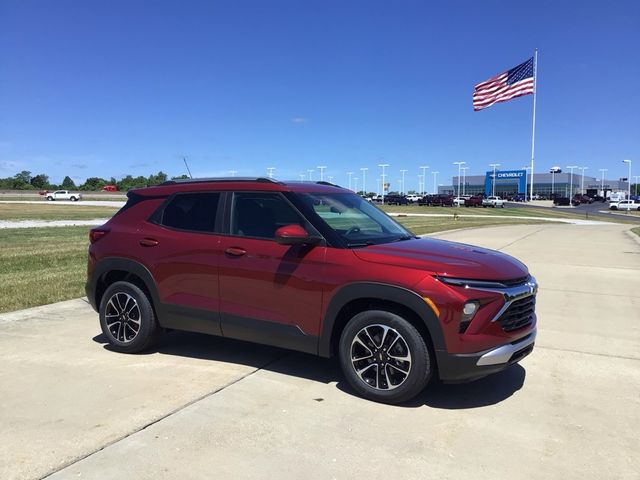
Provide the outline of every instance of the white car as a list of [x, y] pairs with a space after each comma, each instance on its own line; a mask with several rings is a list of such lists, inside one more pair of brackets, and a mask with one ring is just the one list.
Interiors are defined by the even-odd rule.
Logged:
[[59, 190], [52, 192], [48, 192], [45, 196], [46, 201], [63, 200], [77, 201], [82, 199], [82, 195], [79, 193], [66, 190]]
[[487, 207], [492, 207], [494, 208], [499, 207], [504, 208], [505, 204], [504, 200], [497, 196], [490, 196], [488, 197], [483, 199], [482, 202], [482, 206], [486, 208]]
[[456, 206], [465, 206], [465, 202], [466, 198], [470, 198], [466, 196], [458, 196], [460, 197], [455, 197], [453, 200], [453, 205]]
[[635, 210], [640, 211], [640, 202], [636, 200], [622, 200], [618, 202], [611, 202], [609, 208], [612, 210], [622, 210], [626, 211]]
[[407, 200], [411, 203], [415, 203], [421, 200], [422, 198], [421, 196], [414, 194], [410, 194], [412, 195], [407, 195]]

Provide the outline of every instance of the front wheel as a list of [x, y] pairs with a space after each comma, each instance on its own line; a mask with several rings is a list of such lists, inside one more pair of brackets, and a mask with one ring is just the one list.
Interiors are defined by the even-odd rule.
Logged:
[[426, 386], [432, 374], [432, 363], [426, 341], [413, 325], [403, 318], [393, 313], [379, 310], [368, 310], [360, 313], [353, 317], [346, 326], [340, 338], [339, 353], [341, 367], [348, 382], [359, 394], [366, 398], [383, 403], [396, 404], [407, 401], [419, 394]]
[[54, 200], [53, 197], [50, 196], [46, 198], [48, 202], [49, 201], [53, 201]]
[[124, 281], [118, 281], [109, 286], [105, 292], [100, 303], [99, 314], [101, 328], [113, 350], [125, 353], [135, 353], [143, 351], [151, 347], [159, 337], [160, 331], [149, 297], [138, 286]]

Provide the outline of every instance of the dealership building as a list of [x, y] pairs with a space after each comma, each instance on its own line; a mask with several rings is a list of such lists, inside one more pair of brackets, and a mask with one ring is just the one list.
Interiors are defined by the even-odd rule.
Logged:
[[[533, 194], [548, 196], [553, 194], [568, 197], [578, 193], [590, 195], [597, 195], [608, 196], [610, 192], [626, 191], [629, 184], [626, 180], [604, 180], [589, 176], [578, 173], [571, 174], [566, 172], [560, 173], [535, 173], [534, 178]], [[493, 171], [488, 171], [483, 175], [471, 175], [460, 178], [460, 194], [492, 196], [495, 188], [495, 195], [501, 196], [530, 193], [530, 175], [524, 170], [496, 170], [495, 187], [494, 187]], [[452, 178], [453, 185], [442, 185], [438, 187], [438, 193], [458, 195], [458, 175]]]

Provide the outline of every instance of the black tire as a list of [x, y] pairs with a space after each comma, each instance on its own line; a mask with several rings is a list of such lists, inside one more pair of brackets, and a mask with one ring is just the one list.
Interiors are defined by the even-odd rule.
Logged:
[[[124, 281], [118, 281], [109, 286], [102, 297], [99, 310], [100, 326], [109, 343], [113, 350], [125, 353], [138, 353], [150, 348], [159, 338], [161, 331], [156, 319], [155, 313], [149, 298], [138, 286]], [[136, 310], [127, 298], [128, 297], [135, 301]], [[127, 311], [126, 317], [120, 317]], [[113, 321], [108, 323], [108, 319]]]
[[[345, 327], [341, 335], [339, 347], [339, 357], [342, 370], [348, 382], [361, 396], [374, 401], [391, 404], [396, 404], [408, 401], [420, 393], [427, 385], [432, 374], [433, 364], [426, 341], [414, 326], [402, 317], [391, 312], [379, 310], [368, 310], [355, 315]], [[373, 360], [351, 360], [370, 353]], [[391, 347], [397, 356], [392, 356], [384, 347]], [[362, 340], [367, 341], [367, 332], [370, 342], [362, 348]], [[395, 365], [407, 371], [404, 375]], [[395, 360], [401, 357], [411, 360]], [[360, 374], [355, 370], [360, 368]]]
[[70, 197], [70, 200], [74, 202], [78, 200], [77, 199], [75, 196], [71, 196], [73, 197]]
[[48, 200], [46, 201], [52, 201], [54, 200], [53, 197], [49, 196], [45, 198]]

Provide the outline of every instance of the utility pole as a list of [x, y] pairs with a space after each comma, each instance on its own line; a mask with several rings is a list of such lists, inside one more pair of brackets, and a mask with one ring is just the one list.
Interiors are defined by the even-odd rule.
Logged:
[[405, 175], [408, 170], [404, 169], [401, 169], [400, 171], [402, 176], [401, 185], [401, 195], [405, 195], [406, 192], [405, 187]]
[[348, 186], [349, 190], [352, 190], [352, 176], [354, 172], [347, 172], [348, 178]]
[[609, 170], [605, 168], [603, 169], [599, 169], [599, 170], [601, 173], [601, 187], [602, 195], [606, 200], [606, 197], [604, 189], [604, 182], [605, 172], [607, 172]]
[[422, 171], [422, 175], [423, 181], [421, 194], [423, 195], [425, 194], [426, 186], [426, 170], [429, 169], [429, 166], [421, 166], [419, 167]]
[[496, 163], [488, 165], [493, 168], [492, 187], [492, 196], [495, 196], [495, 192], [496, 176], [496, 167], [500, 166], [502, 164]]
[[437, 175], [441, 172], [437, 171], [434, 171], [432, 172], [433, 176], [434, 194], [437, 194]]
[[368, 171], [368, 167], [361, 167], [360, 169], [362, 173], [362, 190], [366, 196], [367, 193], [366, 188], [366, 171]]
[[275, 169], [275, 167], [269, 167], [267, 168], [268, 174], [268, 178], [273, 178], [273, 172]]
[[467, 194], [466, 193], [466, 171], [470, 168], [468, 167], [463, 167], [462, 170], [463, 179], [462, 190], [463, 195]]
[[[458, 180], [457, 197], [460, 197], [460, 191], [461, 173], [461, 169], [462, 165], [466, 164], [466, 162], [461, 161], [459, 162], [453, 162], [453, 165], [457, 165], [458, 167]], [[459, 202], [457, 202], [456, 203], [459, 207]]]
[[573, 170], [579, 167], [573, 165], [565, 167], [568, 169], [570, 169], [570, 192], [569, 197], [570, 199], [573, 198], [573, 190], [574, 192], [573, 185]]
[[386, 176], [385, 172], [385, 168], [389, 166], [389, 164], [379, 164], [378, 166], [382, 168], [381, 180], [382, 186], [382, 200], [381, 202], [383, 206], [384, 204], [385, 182]]
[[579, 167], [580, 170], [582, 170], [581, 185], [581, 194], [585, 195], [584, 186], [584, 172], [589, 168], [587, 167]]
[[324, 170], [328, 167], [324, 166], [317, 166], [317, 170], [318, 168], [320, 171], [320, 181], [324, 181]]

